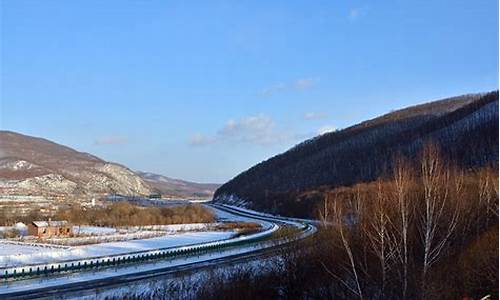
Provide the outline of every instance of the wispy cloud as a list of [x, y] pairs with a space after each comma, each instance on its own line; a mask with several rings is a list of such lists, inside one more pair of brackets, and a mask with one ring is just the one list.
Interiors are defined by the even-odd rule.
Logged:
[[359, 17], [360, 13], [359, 9], [354, 8], [349, 11], [349, 18], [352, 20], [357, 19]]
[[331, 125], [326, 125], [321, 127], [317, 130], [317, 134], [320, 135], [322, 135], [327, 133], [337, 131], [337, 128], [335, 126]]
[[119, 136], [108, 136], [104, 137], [100, 137], [95, 140], [94, 144], [97, 145], [123, 145], [128, 143], [129, 141], [127, 137]]
[[287, 85], [284, 83], [277, 83], [260, 91], [260, 94], [264, 96], [269, 96], [279, 91], [283, 90], [287, 88]]
[[302, 91], [307, 90], [312, 88], [319, 82], [319, 78], [301, 78], [293, 81], [287, 82], [282, 82], [276, 83], [260, 91], [259, 94], [265, 96], [270, 96], [278, 92], [283, 91], [287, 91], [291, 90]]
[[293, 85], [295, 89], [300, 90], [304, 90], [309, 89], [315, 86], [319, 80], [320, 79], [314, 78], [302, 78], [304, 79], [299, 79], [295, 81]]
[[306, 112], [303, 117], [306, 120], [320, 120], [324, 119], [328, 117], [328, 114], [319, 112]]
[[232, 119], [227, 121], [225, 125], [221, 128], [213, 135], [194, 134], [190, 140], [190, 145], [196, 146], [200, 146], [217, 143], [250, 144], [265, 146], [276, 144], [283, 142], [290, 141], [296, 138], [294, 134], [285, 130], [278, 129], [275, 123], [271, 117], [261, 114], [258, 115], [245, 117], [237, 120]]
[[200, 133], [195, 133], [190, 139], [189, 144], [195, 146], [202, 146], [212, 144], [216, 142], [215, 138], [207, 136], [204, 135]]
[[354, 21], [355, 21], [362, 17], [366, 15], [367, 9], [366, 11], [366, 7], [362, 8], [351, 8], [349, 11], [348, 16], [349, 20]]

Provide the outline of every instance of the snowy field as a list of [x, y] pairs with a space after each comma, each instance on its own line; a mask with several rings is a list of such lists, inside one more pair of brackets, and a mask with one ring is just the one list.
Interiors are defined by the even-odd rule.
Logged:
[[[148, 263], [126, 265], [116, 268], [107, 268], [102, 270], [85, 272], [78, 272], [41, 278], [37, 278], [8, 282], [0, 285], [0, 294], [44, 287], [53, 287], [62, 284], [84, 282], [91, 280], [106, 278], [140, 272], [157, 270], [164, 268], [196, 263], [237, 254], [247, 253], [274, 245], [278, 241], [265, 241], [238, 247], [231, 247], [217, 251], [165, 260], [159, 260]], [[108, 255], [168, 247], [185, 245], [226, 239], [232, 236], [232, 232], [204, 232], [177, 233], [159, 238], [100, 244], [76, 247], [67, 247], [69, 252], [64, 255], [64, 259], [83, 258], [88, 258], [93, 255]], [[114, 290], [109, 293], [98, 294], [94, 291], [88, 291], [74, 295], [65, 295], [61, 298], [68, 299], [89, 296], [87, 299], [102, 299], [106, 296], [120, 295], [139, 292], [150, 284], [148, 279], [144, 283], [133, 289], [126, 289], [127, 287], [120, 286], [119, 291]], [[212, 208], [218, 216], [219, 220], [242, 221], [248, 221], [260, 223], [265, 228], [270, 222], [253, 219], [245, 216], [238, 216], [220, 210], [216, 208]], [[235, 238], [235, 240], [248, 240], [271, 234], [280, 227], [273, 223], [271, 228], [265, 231]], [[311, 227], [300, 235], [300, 238], [313, 234], [316, 229]], [[35, 258], [33, 253], [28, 255], [30, 263], [34, 262]], [[77, 253], [70, 253], [75, 249], [79, 249]], [[224, 243], [232, 240], [227, 240], [219, 243]], [[289, 242], [288, 238], [282, 242]], [[90, 297], [86, 292], [92, 293]], [[61, 261], [61, 256], [56, 260]], [[47, 259], [45, 255], [42, 259]], [[263, 266], [259, 264], [259, 269]]]
[[212, 268], [208, 269], [197, 270], [194, 272], [185, 272], [173, 278], [154, 278], [131, 283], [127, 285], [121, 285], [95, 291], [79, 293], [78, 295], [70, 295], [63, 299], [92, 300], [100, 299], [113, 300], [123, 299], [127, 297], [136, 297], [136, 299], [150, 299], [154, 295], [168, 295], [172, 299], [194, 299], [198, 290], [204, 286], [210, 286], [210, 280], [215, 276], [229, 276], [237, 273], [243, 270], [251, 271], [261, 274], [275, 270], [279, 270], [282, 266], [282, 261], [278, 258], [272, 257], [240, 263], [233, 265], [216, 265]]
[[249, 216], [248, 217], [246, 216], [236, 215], [229, 212], [224, 211], [212, 206], [206, 206], [213, 211], [216, 216], [217, 220], [221, 221], [242, 222], [251, 222], [255, 223], [260, 224], [263, 230], [271, 229], [274, 225], [270, 222], [258, 219], [255, 219]]
[[80, 247], [87, 255], [94, 256], [107, 256], [117, 254], [163, 248], [169, 247], [186, 245], [226, 239], [231, 237], [235, 234], [232, 232], [222, 232], [219, 231], [215, 232], [190, 232], [171, 235], [167, 235], [160, 237], [149, 239], [128, 241], [126, 242], [104, 243]]
[[211, 231], [211, 229], [222, 223], [190, 223], [188, 224], [182, 224], [160, 225], [156, 225], [140, 226], [128, 227], [128, 229], [145, 230], [156, 230], [170, 232], [170, 233], [186, 231]]
[[[98, 271], [83, 272], [66, 274], [59, 276], [47, 277], [42, 279], [38, 278], [24, 280], [20, 281], [8, 282], [4, 284], [0, 284], [0, 299], [3, 292], [6, 293], [46, 287], [51, 287], [63, 284], [83, 282], [91, 280], [106, 278], [122, 275], [133, 274], [138, 272], [142, 272], [156, 270], [168, 267], [173, 267], [188, 264], [198, 263], [217, 258], [227, 257], [232, 255], [252, 252], [275, 244], [274, 240], [257, 244], [241, 247], [225, 249], [215, 252], [211, 252], [195, 256], [176, 258], [172, 260], [162, 260], [154, 262], [130, 266], [125, 266], [118, 268], [110, 268]], [[91, 291], [91, 295], [85, 295], [79, 292], [79, 296], [71, 295], [61, 297], [61, 299], [104, 299], [108, 296], [122, 296], [131, 293], [136, 293], [148, 288], [150, 280], [146, 280], [145, 286], [135, 286], [131, 289], [122, 286], [116, 290], [111, 291], [111, 293], [95, 294], [95, 291]], [[261, 263], [258, 267], [262, 267]]]
[[73, 226], [73, 231], [75, 234], [94, 235], [100, 235], [111, 234], [117, 232], [116, 228], [107, 227], [87, 226]]
[[[184, 258], [177, 258], [173, 260], [166, 260], [131, 266], [126, 266], [118, 268], [111, 268], [98, 271], [64, 274], [64, 276], [59, 276], [47, 277], [42, 279], [38, 278], [19, 281], [9, 282], [0, 285], [0, 300], [3, 293], [8, 293], [40, 288], [47, 287], [51, 287], [63, 284], [74, 283], [83, 283], [89, 280], [93, 280], [103, 278], [107, 278], [122, 275], [133, 274], [139, 272], [151, 271], [168, 267], [172, 267], [206, 261], [212, 259], [238, 254], [247, 253], [265, 247], [262, 245], [258, 247], [250, 247], [234, 248], [215, 252], [207, 253], [202, 255]], [[135, 293], [142, 288], [135, 287], [131, 291], [122, 286], [119, 292], [115, 291], [110, 294], [106, 293], [98, 295], [92, 291], [92, 295], [87, 297], [79, 296], [71, 296], [66, 297], [62, 295], [60, 299], [103, 299], [107, 296], [125, 295], [132, 292]], [[141, 287], [147, 289], [149, 280]]]
[[65, 247], [49, 246], [43, 247], [33, 244], [20, 244], [0, 243], [0, 267], [4, 267], [55, 262], [59, 261], [80, 259], [129, 253], [133, 252], [158, 249], [176, 246], [181, 246], [212, 241], [227, 239], [235, 234], [232, 232], [211, 231], [207, 232], [188, 232], [173, 234], [169, 234], [159, 237], [147, 239], [141, 239], [128, 241], [104, 243], [72, 247]]
[[10, 243], [2, 243], [4, 242], [0, 243], [0, 257], [3, 257], [11, 255], [15, 253], [16, 254], [24, 254], [28, 255], [35, 254], [40, 251], [44, 250], [39, 248], [41, 247], [33, 246], [28, 244], [26, 245]]
[[[235, 235], [234, 231], [216, 231], [211, 228], [221, 223], [201, 223], [199, 224], [182, 224], [155, 226], [131, 227], [126, 230], [106, 227], [84, 226], [74, 226], [75, 233], [93, 236], [89, 237], [70, 238], [66, 240], [97, 238], [105, 240], [105, 242], [76, 246], [63, 246], [25, 242], [15, 242], [0, 240], [0, 267], [6, 267], [30, 265], [107, 256], [124, 254], [134, 252], [144, 251], [216, 241], [227, 239]], [[256, 222], [260, 224], [264, 230], [272, 229], [273, 224], [267, 221], [257, 220], [250, 217], [240, 216], [211, 207], [219, 221]], [[128, 240], [113, 241], [113, 236], [120, 236]]]
[[[157, 226], [132, 227], [127, 229], [129, 233], [123, 234], [124, 229], [118, 229], [106, 227], [84, 226], [74, 226], [75, 233], [94, 236], [104, 239], [110, 239], [117, 235], [131, 238], [126, 241], [111, 241], [86, 245], [66, 247], [33, 243], [12, 242], [0, 241], [0, 267], [7, 267], [49, 263], [63, 261], [123, 254], [134, 252], [152, 250], [171, 247], [202, 243], [227, 239], [235, 235], [233, 231], [225, 232], [212, 230], [211, 227], [221, 223], [205, 224], [181, 224]], [[219, 221], [258, 222], [265, 230], [273, 227], [270, 222], [252, 219], [251, 217], [237, 216], [227, 212], [211, 207]], [[141, 236], [142, 233], [146, 234], [151, 233], [162, 234], [158, 237]], [[145, 229], [156, 231], [140, 231]]]

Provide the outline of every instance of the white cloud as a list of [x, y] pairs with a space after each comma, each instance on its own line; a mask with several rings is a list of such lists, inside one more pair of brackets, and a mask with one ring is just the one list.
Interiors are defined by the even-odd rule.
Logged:
[[264, 89], [259, 93], [264, 96], [269, 96], [279, 91], [283, 90], [287, 88], [287, 85], [284, 83], [278, 83]]
[[303, 90], [307, 90], [312, 88], [319, 82], [319, 78], [303, 78], [288, 82], [280, 82], [275, 84], [260, 91], [259, 94], [265, 96], [270, 96], [276, 93], [281, 91], [294, 90], [302, 91]]
[[360, 18], [365, 16], [367, 12], [367, 7], [362, 7], [360, 8], [351, 8], [349, 11], [348, 16], [349, 20], [354, 21], [358, 20]]
[[327, 133], [336, 131], [338, 129], [334, 126], [330, 125], [325, 125], [318, 129], [317, 132], [318, 135], [322, 135]]
[[189, 143], [194, 146], [200, 146], [215, 143], [253, 144], [256, 145], [264, 146], [276, 144], [294, 139], [296, 137], [287, 131], [278, 129], [271, 117], [261, 114], [260, 115], [244, 117], [237, 120], [228, 120], [224, 126], [218, 130], [213, 136], [209, 136], [197, 134], [192, 137]]
[[300, 90], [304, 90], [309, 89], [315, 86], [319, 80], [315, 78], [302, 78], [304, 79], [299, 79], [295, 81], [293, 85], [295, 89]]
[[190, 145], [197, 146], [201, 146], [205, 145], [212, 144], [215, 142], [215, 139], [204, 135], [199, 133], [195, 133], [191, 138], [189, 142]]
[[121, 136], [108, 136], [104, 137], [101, 137], [96, 139], [94, 143], [96, 145], [121, 145], [126, 144], [129, 142], [128, 138]]
[[325, 113], [317, 112], [306, 112], [303, 117], [304, 117], [305, 120], [319, 120], [327, 118], [329, 116]]
[[355, 19], [359, 17], [360, 13], [361, 12], [357, 9], [354, 8], [349, 11], [349, 18], [351, 19]]

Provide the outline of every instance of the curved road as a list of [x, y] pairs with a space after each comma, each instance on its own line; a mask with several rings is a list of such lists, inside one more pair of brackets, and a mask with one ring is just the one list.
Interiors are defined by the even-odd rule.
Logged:
[[[14, 291], [10, 292], [8, 287], [5, 293], [0, 293], [0, 299], [39, 299], [66, 298], [96, 295], [97, 290], [117, 288], [133, 283], [155, 278], [174, 278], [180, 273], [198, 271], [226, 265], [233, 265], [266, 258], [275, 255], [284, 244], [278, 242], [269, 244], [265, 247], [248, 250], [240, 253], [235, 253], [230, 251], [222, 257], [208, 258], [202, 261], [192, 262], [187, 262], [180, 265], [173, 266], [144, 271], [140, 271], [129, 274], [110, 276], [83, 281], [68, 283], [63, 283], [30, 289], [26, 288], [21, 291]], [[217, 209], [222, 210], [231, 214], [248, 218], [266, 221], [276, 224], [281, 227], [294, 224], [298, 227], [304, 227], [305, 221], [298, 222], [297, 220], [252, 213], [248, 211], [241, 211], [231, 207], [216, 205], [211, 205]], [[292, 240], [293, 241], [307, 237], [313, 234], [316, 230], [312, 222], [307, 222], [309, 223], [304, 231], [299, 232]], [[39, 279], [27, 279], [15, 282], [15, 284], [21, 284], [28, 286], [32, 280], [41, 280]]]

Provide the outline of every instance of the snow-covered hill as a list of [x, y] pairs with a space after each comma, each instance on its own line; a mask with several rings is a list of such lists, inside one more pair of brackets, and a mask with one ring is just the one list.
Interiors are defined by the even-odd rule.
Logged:
[[211, 198], [214, 192], [220, 186], [217, 184], [212, 184], [198, 183], [177, 179], [170, 178], [162, 175], [154, 174], [155, 173], [137, 171], [136, 173], [151, 186], [153, 187], [165, 197], [180, 198]]
[[62, 145], [43, 139], [8, 131], [0, 131], [0, 187], [2, 194], [20, 194], [56, 196], [102, 194], [110, 193], [146, 195], [154, 191], [142, 178], [129, 169], [119, 164], [108, 162], [87, 153], [83, 153]]

